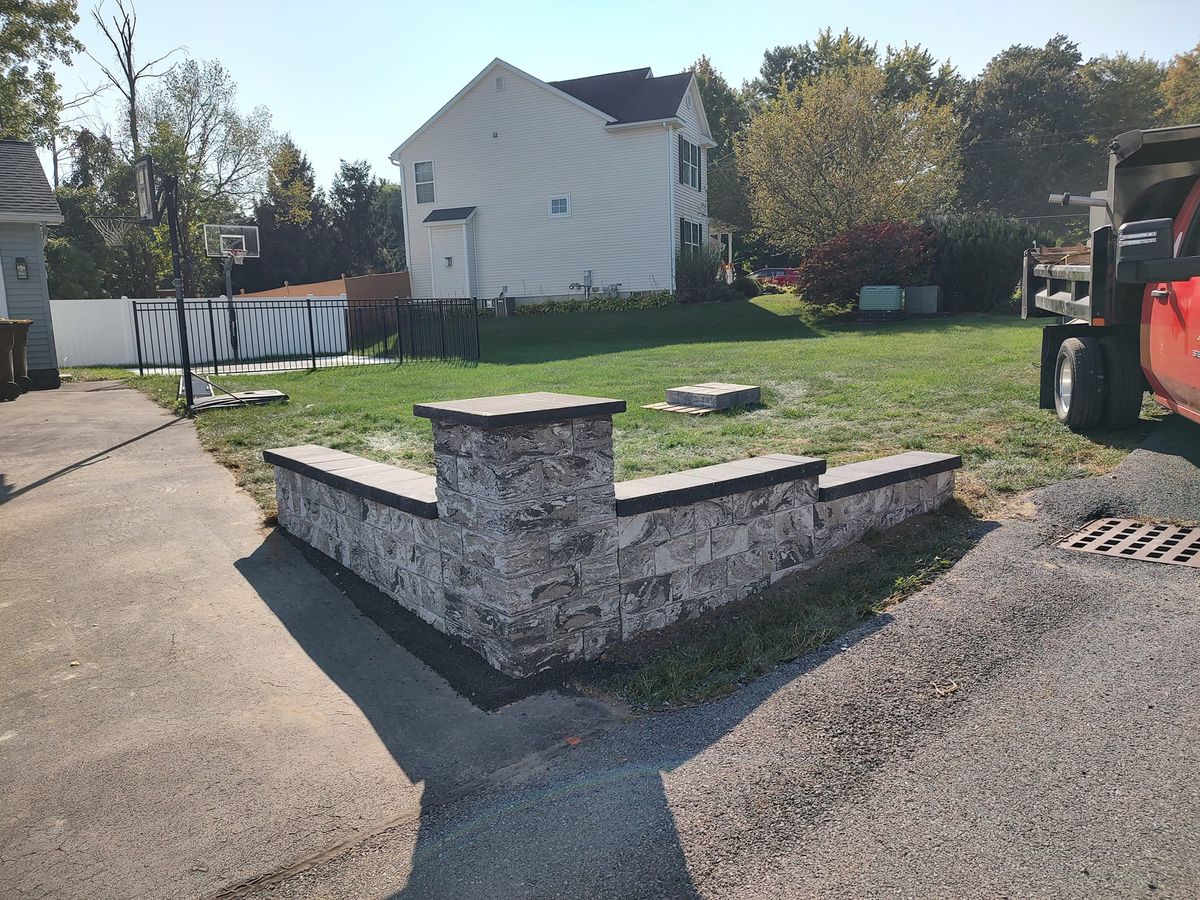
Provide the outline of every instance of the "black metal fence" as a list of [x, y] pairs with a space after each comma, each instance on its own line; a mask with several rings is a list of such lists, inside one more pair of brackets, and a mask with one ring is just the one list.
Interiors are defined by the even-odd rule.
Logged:
[[[196, 372], [223, 373], [301, 370], [352, 365], [396, 364], [414, 360], [479, 360], [478, 301], [474, 299], [411, 300], [394, 299], [289, 298], [235, 299], [184, 300], [190, 362]], [[175, 300], [132, 301], [139, 373], [177, 372], [181, 366], [178, 311]]]

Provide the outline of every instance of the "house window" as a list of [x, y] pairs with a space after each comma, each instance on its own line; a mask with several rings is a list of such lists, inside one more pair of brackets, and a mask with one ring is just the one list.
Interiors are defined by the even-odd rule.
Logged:
[[679, 182], [701, 190], [701, 148], [679, 136]]
[[435, 198], [433, 161], [414, 162], [414, 180], [417, 203], [433, 203]]
[[571, 213], [571, 206], [570, 195], [566, 196], [554, 197], [549, 198], [548, 205], [549, 217], [570, 217]]
[[505, 84], [503, 76], [497, 76], [495, 79], [495, 88], [497, 92], [501, 92], [505, 90]]
[[691, 222], [681, 218], [680, 221], [680, 246], [682, 251], [687, 252], [697, 252], [700, 248], [702, 241], [702, 227], [700, 223]]

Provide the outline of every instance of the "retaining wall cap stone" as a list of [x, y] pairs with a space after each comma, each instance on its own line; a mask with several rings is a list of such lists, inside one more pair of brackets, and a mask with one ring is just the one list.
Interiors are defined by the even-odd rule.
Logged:
[[830, 468], [819, 479], [818, 500], [822, 502], [839, 499], [863, 492], [960, 468], [962, 464], [961, 456], [949, 454], [920, 451], [911, 451], [883, 458]]
[[784, 454], [773, 454], [765, 456], [615, 483], [618, 516], [626, 516], [729, 495], [818, 475], [826, 470], [825, 460]]
[[369, 460], [351, 454], [314, 445], [302, 445], [297, 447], [263, 450], [263, 458], [268, 464], [297, 473], [351, 495], [366, 499], [428, 519], [438, 519], [436, 500], [436, 477], [419, 472]]
[[485, 429], [517, 425], [542, 424], [617, 413], [626, 411], [626, 402], [622, 400], [545, 392], [533, 392], [520, 394], [487, 397], [414, 405], [414, 415], [440, 422], [470, 425]]

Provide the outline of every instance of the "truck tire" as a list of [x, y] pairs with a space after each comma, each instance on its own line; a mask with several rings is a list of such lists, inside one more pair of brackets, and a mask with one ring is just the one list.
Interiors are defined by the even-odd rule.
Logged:
[[1110, 335], [1099, 340], [1104, 368], [1104, 399], [1101, 423], [1103, 427], [1115, 430], [1123, 430], [1135, 427], [1140, 418], [1145, 385], [1140, 363], [1139, 348], [1137, 342]]
[[1102, 353], [1097, 340], [1092, 336], [1066, 338], [1062, 343], [1057, 354], [1054, 375], [1054, 390], [1055, 410], [1059, 421], [1075, 432], [1084, 432], [1095, 428], [1099, 423], [1104, 410], [1104, 380]]

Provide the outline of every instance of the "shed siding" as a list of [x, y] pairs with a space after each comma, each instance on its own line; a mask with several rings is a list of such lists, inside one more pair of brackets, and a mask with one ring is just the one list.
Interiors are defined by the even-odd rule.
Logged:
[[[402, 152], [404, 197], [408, 210], [410, 264], [414, 297], [436, 296], [431, 280], [429, 234], [422, 220], [434, 209], [463, 206], [479, 208], [471, 224], [472, 286], [477, 297], [495, 297], [504, 287], [512, 297], [569, 296], [568, 284], [582, 280], [584, 270], [591, 268], [595, 287], [620, 282], [622, 292], [664, 289], [671, 287], [671, 262], [666, 252], [668, 209], [663, 127], [607, 132], [601, 118], [509, 71], [496, 67]], [[434, 161], [435, 202], [416, 204], [413, 163]], [[551, 218], [547, 209], [550, 196], [571, 197], [571, 217]], [[504, 90], [496, 91], [495, 76], [504, 76]]]
[[[28, 341], [28, 365], [30, 370], [53, 369], [58, 368], [51, 323], [42, 226], [37, 224], [13, 223], [0, 223], [0, 254], [9, 318], [33, 319]], [[27, 262], [30, 277], [26, 280], [17, 279], [15, 259], [23, 256]]]
[[[705, 243], [710, 235], [708, 212], [708, 176], [707, 167], [709, 151], [701, 147], [701, 188], [698, 192], [692, 185], [679, 183], [679, 144], [677, 139], [672, 142], [672, 176], [675, 183], [675, 200], [674, 207], [675, 231], [674, 247], [679, 248], [678, 218], [682, 218], [702, 224], [702, 238]], [[692, 104], [682, 103], [678, 112], [680, 123], [676, 132], [693, 144], [712, 140], [705, 130], [696, 108], [699, 101], [698, 93], [693, 86], [685, 96], [691, 97]]]

